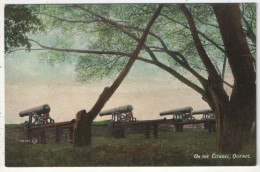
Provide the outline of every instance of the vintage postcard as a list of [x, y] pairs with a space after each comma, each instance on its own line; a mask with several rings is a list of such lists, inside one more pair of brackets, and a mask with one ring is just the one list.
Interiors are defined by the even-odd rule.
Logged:
[[14, 167], [181, 167], [235, 167], [242, 166], [252, 170], [258, 169], [257, 158], [256, 71], [256, 47], [257, 5], [256, 1], [231, 3], [222, 2], [214, 3], [187, 3], [180, 1], [166, 3], [158, 1], [151, 3], [145, 1], [121, 3], [70, 2], [15, 3], [6, 1], [2, 6], [4, 13], [3, 19], [4, 27], [4, 50], [1, 67], [3, 74], [3, 93], [1, 117], [4, 131], [4, 156], [3, 169], [8, 170]]

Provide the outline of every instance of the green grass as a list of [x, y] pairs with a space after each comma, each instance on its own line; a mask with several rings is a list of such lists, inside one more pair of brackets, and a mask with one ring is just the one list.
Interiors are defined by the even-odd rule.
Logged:
[[100, 121], [93, 121], [93, 125], [97, 126], [100, 125], [107, 125], [111, 123], [111, 120], [104, 120]]
[[[48, 141], [48, 144], [39, 144], [35, 145], [27, 143], [20, 143], [9, 140], [6, 141], [6, 166], [11, 167], [27, 167], [62, 166], [214, 166], [219, 165], [223, 166], [228, 165], [255, 165], [256, 161], [255, 142], [250, 143], [241, 154], [250, 154], [251, 158], [249, 159], [212, 159], [211, 155], [216, 152], [215, 147], [215, 134], [202, 130], [189, 130], [185, 129], [183, 133], [179, 133], [167, 131], [160, 131], [158, 139], [151, 138], [146, 140], [143, 134], [132, 134], [123, 139], [116, 139], [109, 137], [93, 137], [91, 148], [73, 148], [71, 144], [67, 142], [56, 144], [52, 141]], [[195, 159], [193, 154], [205, 155], [209, 155], [209, 159]]]
[[5, 124], [5, 128], [20, 128], [24, 126], [24, 124], [22, 123], [20, 124]]

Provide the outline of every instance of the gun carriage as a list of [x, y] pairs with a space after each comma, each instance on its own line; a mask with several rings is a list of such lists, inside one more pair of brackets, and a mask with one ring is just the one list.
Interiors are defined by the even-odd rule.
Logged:
[[177, 122], [186, 121], [192, 121], [196, 119], [193, 116], [192, 118], [191, 111], [194, 109], [191, 107], [185, 107], [183, 108], [176, 109], [160, 112], [160, 116], [173, 115], [173, 121]]
[[133, 111], [132, 113], [133, 107], [132, 105], [124, 105], [126, 106], [122, 106], [115, 108], [103, 111], [98, 114], [101, 116], [105, 116], [112, 115], [112, 122], [135, 122], [136, 120], [137, 119], [133, 117]]
[[209, 109], [204, 109], [206, 110], [202, 110], [194, 111], [193, 110], [192, 115], [203, 115], [201, 119], [201, 121], [206, 121], [208, 122], [204, 122], [204, 129], [208, 129], [210, 133], [212, 131], [214, 132], [216, 127], [215, 124], [215, 115], [213, 110]]

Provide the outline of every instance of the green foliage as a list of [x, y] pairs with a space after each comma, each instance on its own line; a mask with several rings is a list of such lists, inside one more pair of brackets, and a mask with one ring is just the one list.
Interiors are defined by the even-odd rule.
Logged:
[[255, 142], [250, 143], [243, 152], [238, 152], [241, 154], [251, 154], [251, 159], [195, 159], [193, 154], [208, 155], [211, 157], [212, 153], [216, 153], [215, 147], [215, 134], [209, 133], [205, 130], [195, 130], [185, 129], [183, 133], [172, 132], [168, 131], [159, 131], [159, 139], [145, 139], [144, 134], [133, 134], [129, 135], [124, 139], [117, 139], [106, 137], [93, 137], [93, 143], [91, 148], [73, 148], [71, 144], [67, 142], [56, 144], [51, 141], [44, 145], [40, 144], [34, 145], [26, 143], [16, 143], [12, 141], [6, 141], [6, 166], [11, 167], [46, 167], [61, 166], [65, 167], [72, 166], [155, 166], [217, 166], [219, 165], [224, 166], [228, 165], [229, 166], [237, 165], [241, 166], [246, 165], [255, 165], [256, 161], [256, 155]]
[[80, 56], [79, 61], [75, 69], [77, 73], [77, 81], [82, 82], [86, 82], [90, 80], [98, 78], [102, 79], [105, 76], [112, 76], [113, 74], [121, 71], [124, 65], [127, 62], [125, 58], [121, 58], [120, 56], [114, 57], [104, 56], [98, 57], [98, 55], [88, 55], [84, 56]]
[[43, 28], [41, 22], [36, 15], [33, 14], [32, 10], [28, 7], [24, 5], [6, 5], [5, 8], [5, 52], [13, 51], [11, 50], [18, 47], [25, 47], [29, 50], [31, 46], [31, 44], [28, 40], [28, 38], [27, 34], [30, 33], [34, 33], [39, 30], [43, 30]]
[[[241, 4], [241, 11], [243, 16], [242, 25], [243, 23], [243, 28], [246, 34], [250, 34], [250, 31], [252, 31], [255, 35], [256, 38], [256, 4], [252, 3], [244, 3], [246, 4]], [[253, 56], [256, 58], [256, 47], [255, 43], [253, 43], [251, 39], [248, 39], [249, 45], [249, 47]]]
[[[129, 56], [118, 56], [107, 54], [86, 53], [83, 55], [76, 52], [65, 53], [65, 50], [73, 49], [84, 50], [89, 50], [103, 52], [109, 51], [130, 54], [136, 46], [144, 28], [157, 7], [157, 4], [82, 4], [79, 6], [70, 4], [66, 5], [31, 5], [30, 8], [35, 11], [48, 31], [48, 40], [45, 35], [38, 41], [46, 45], [57, 48], [64, 49], [63, 53], [59, 53], [51, 51], [44, 55], [46, 59], [52, 63], [58, 62], [73, 58], [73, 62], [76, 64], [77, 80], [81, 82], [86, 82], [92, 79], [101, 78], [115, 75], [124, 65]], [[146, 45], [140, 54], [143, 58], [150, 60], [153, 54], [161, 62], [180, 74], [185, 74], [184, 77], [195, 82], [200, 82], [187, 72], [188, 71], [165, 50], [175, 51], [181, 53], [189, 65], [206, 79], [208, 75], [195, 47], [186, 17], [179, 8], [179, 4], [164, 4], [163, 10], [151, 29], [146, 41]], [[211, 5], [207, 4], [186, 4], [193, 16], [202, 43], [209, 57], [217, 69], [222, 70], [224, 60], [225, 56], [223, 44], [216, 19]], [[241, 11], [246, 20], [254, 32], [256, 31], [256, 9], [255, 4], [241, 4]], [[249, 44], [254, 56], [255, 54], [255, 45]]]
[[[256, 33], [256, 4], [254, 3], [243, 3], [245, 4], [241, 4], [241, 9], [243, 17], [248, 21], [251, 28], [253, 29], [254, 33]], [[243, 24], [245, 24], [244, 22]]]

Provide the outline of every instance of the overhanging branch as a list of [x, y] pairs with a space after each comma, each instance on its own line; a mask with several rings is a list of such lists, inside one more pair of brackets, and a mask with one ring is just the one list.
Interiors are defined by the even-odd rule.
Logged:
[[188, 9], [184, 4], [180, 4], [180, 8], [187, 19], [190, 27], [190, 29], [194, 43], [200, 58], [201, 58], [202, 61], [208, 72], [210, 77], [216, 78], [220, 77], [218, 74], [218, 73], [215, 68], [207, 54], [203, 46], [199, 37], [197, 29], [191, 13]]
[[83, 24], [89, 23], [87, 24], [91, 23], [98, 22], [98, 20], [88, 20], [90, 21], [86, 20], [72, 20], [56, 16], [45, 13], [37, 13], [35, 14], [43, 15], [48, 17], [53, 18], [60, 21], [71, 23], [85, 23]]
[[166, 71], [172, 75], [177, 79], [194, 90], [202, 95], [206, 94], [205, 93], [205, 91], [197, 85], [192, 82], [186, 78], [181, 74], [178, 73], [178, 72], [162, 63], [158, 62], [153, 62], [155, 61], [150, 60], [140, 57], [138, 57], [138, 60], [154, 65]]
[[122, 52], [114, 51], [100, 51], [90, 50], [74, 49], [69, 49], [69, 48], [67, 49], [52, 47], [47, 46], [42, 44], [35, 40], [31, 39], [28, 39], [31, 41], [35, 43], [41, 47], [45, 49], [57, 51], [66, 52], [70, 52], [85, 54], [95, 54], [106, 55], [104, 54], [111, 55], [116, 55], [127, 56], [131, 56], [129, 55], [131, 54]]

